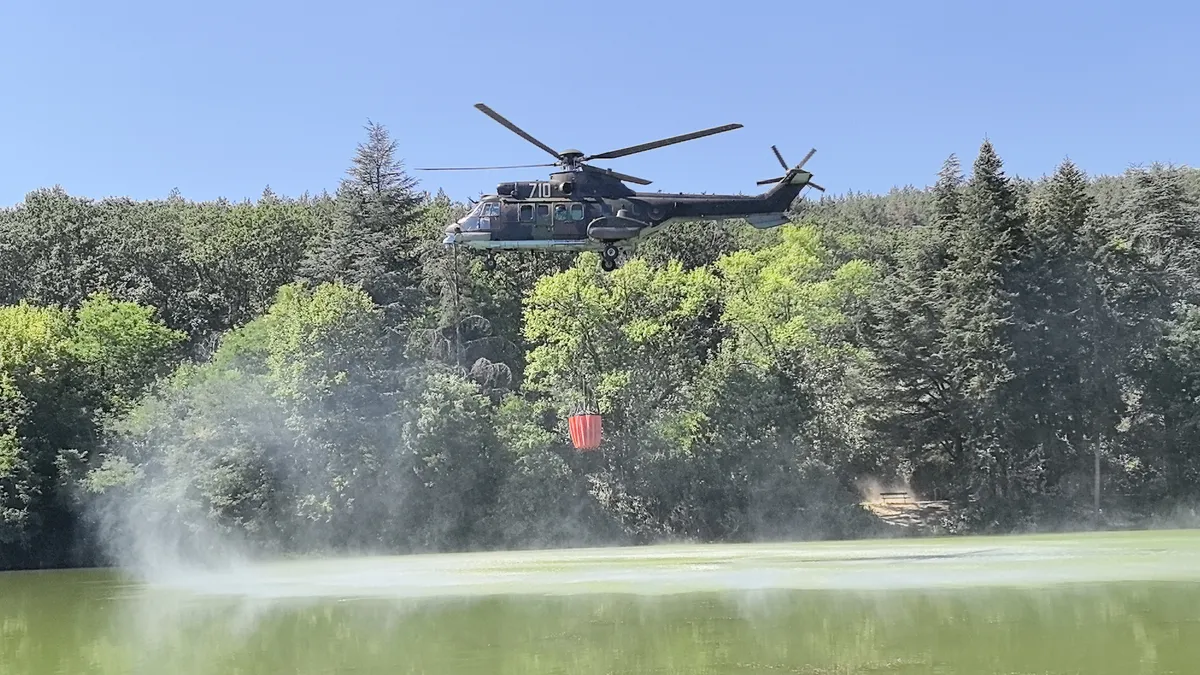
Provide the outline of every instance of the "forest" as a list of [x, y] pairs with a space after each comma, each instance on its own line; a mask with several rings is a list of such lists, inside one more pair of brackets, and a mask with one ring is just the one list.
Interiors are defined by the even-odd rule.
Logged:
[[[0, 212], [0, 569], [122, 564], [149, 556], [218, 561], [233, 555], [396, 553], [698, 541], [728, 542], [889, 536], [888, 529], [859, 505], [869, 485], [899, 485], [953, 505], [941, 526], [949, 534], [1151, 526], [1192, 521], [1200, 466], [1200, 170], [1154, 163], [1113, 176], [1090, 176], [1067, 160], [1037, 179], [1007, 176], [997, 149], [985, 140], [969, 163], [952, 156], [930, 170], [931, 187], [801, 198], [781, 229], [697, 223], [647, 239], [617, 271], [604, 273], [595, 254], [517, 252], [495, 255], [441, 246], [442, 227], [469, 208], [413, 179], [386, 128], [369, 124], [334, 194], [281, 196], [266, 188], [258, 200], [195, 202], [175, 192], [159, 200], [91, 199], [47, 186]], [[587, 400], [604, 415], [604, 445], [588, 453], [571, 446], [565, 417]]]

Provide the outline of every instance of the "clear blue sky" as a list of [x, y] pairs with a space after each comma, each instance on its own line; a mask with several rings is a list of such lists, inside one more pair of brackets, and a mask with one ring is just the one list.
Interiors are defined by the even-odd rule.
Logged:
[[[1040, 176], [1068, 156], [1090, 173], [1111, 173], [1151, 160], [1200, 165], [1200, 10], [1195, 3], [1063, 1], [830, 2], [572, 1], [304, 3], [260, 0], [194, 2], [7, 0], [0, 13], [0, 206], [19, 202], [30, 189], [58, 184], [78, 196], [164, 197], [175, 186], [192, 199], [257, 197], [266, 185], [282, 195], [335, 188], [370, 117], [391, 129], [407, 167], [535, 163], [550, 158], [471, 107], [484, 101], [552, 147], [598, 152], [728, 122], [744, 123], [743, 129], [598, 165], [653, 179], [650, 189], [754, 193], [754, 181], [779, 173], [769, 147], [774, 142], [793, 164], [813, 145], [819, 150], [807, 166], [832, 193], [930, 184], [946, 155], [955, 151], [969, 165], [985, 135], [994, 142], [1010, 173]], [[416, 173], [425, 188], [461, 198], [492, 190], [499, 179], [543, 177], [542, 169], [502, 172]]]

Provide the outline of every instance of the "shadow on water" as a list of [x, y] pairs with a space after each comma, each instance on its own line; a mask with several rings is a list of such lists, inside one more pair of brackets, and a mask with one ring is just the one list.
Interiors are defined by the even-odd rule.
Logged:
[[[270, 674], [285, 673], [922, 673], [1087, 674], [1190, 673], [1200, 661], [1200, 584], [1193, 581], [1112, 581], [1013, 587], [720, 589], [661, 594], [594, 592], [571, 594], [487, 594], [416, 598], [384, 593], [216, 594], [135, 584], [109, 571], [0, 574], [0, 672], [36, 675], [90, 673]], [[393, 559], [382, 559], [378, 572], [397, 569]]]

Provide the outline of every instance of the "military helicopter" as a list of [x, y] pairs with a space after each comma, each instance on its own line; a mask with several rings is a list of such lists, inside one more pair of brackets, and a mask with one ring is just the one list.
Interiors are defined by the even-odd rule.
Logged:
[[699, 220], [708, 221], [743, 219], [758, 228], [773, 228], [789, 222], [784, 214], [804, 188], [810, 186], [823, 192], [824, 188], [811, 182], [812, 174], [802, 168], [815, 152], [813, 148], [796, 167], [789, 168], [776, 146], [771, 148], [786, 173], [782, 176], [758, 181], [758, 185], [776, 184], [760, 195], [719, 195], [682, 193], [636, 192], [623, 183], [650, 185], [649, 180], [589, 165], [587, 161], [617, 158], [740, 128], [742, 124], [729, 124], [588, 156], [577, 149], [553, 150], [481, 102], [474, 107], [556, 159], [553, 163], [486, 167], [442, 167], [417, 169], [424, 171], [487, 170], [561, 166], [545, 181], [501, 182], [494, 194], [484, 196], [467, 215], [446, 227], [443, 243], [448, 246], [462, 245], [484, 249], [600, 250], [604, 271], [616, 270], [618, 258], [639, 240], [674, 223]]

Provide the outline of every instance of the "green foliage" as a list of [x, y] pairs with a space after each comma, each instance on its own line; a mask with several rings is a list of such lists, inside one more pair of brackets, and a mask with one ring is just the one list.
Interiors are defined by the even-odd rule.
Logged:
[[[120, 414], [153, 382], [155, 374], [170, 364], [166, 361], [172, 347], [186, 337], [153, 320], [154, 310], [126, 302], [115, 302], [105, 294], [93, 294], [76, 310], [53, 307], [36, 307], [25, 302], [0, 308], [0, 539], [8, 544], [0, 562], [5, 565], [42, 545], [48, 555], [65, 555], [53, 550], [73, 535], [69, 527], [73, 505], [62, 485], [79, 478], [86, 451], [93, 446], [103, 414]], [[62, 557], [48, 559], [48, 563], [66, 563]]]
[[[289, 199], [266, 189], [257, 201], [89, 200], [46, 188], [0, 214], [0, 567], [94, 563], [152, 552], [222, 561], [235, 553], [399, 552], [640, 542], [866, 536], [880, 526], [859, 504], [864, 484], [905, 485], [922, 497], [950, 499], [952, 531], [1006, 531], [1076, 524], [1099, 515], [1148, 518], [1196, 499], [1200, 334], [1200, 171], [1161, 165], [1093, 179], [1068, 161], [1039, 181], [1007, 176], [997, 150], [984, 141], [966, 177], [956, 156], [947, 157], [932, 186], [798, 201], [789, 226], [763, 231], [741, 224], [687, 224], [644, 241], [618, 271], [601, 272], [596, 254], [451, 250], [440, 246], [442, 228], [468, 209], [443, 193], [425, 194], [404, 171], [397, 145], [382, 126], [370, 124], [335, 194]], [[579, 452], [570, 443], [566, 416], [583, 407], [603, 413], [604, 442], [598, 451]]]
[[657, 269], [635, 259], [610, 274], [599, 270], [595, 254], [584, 254], [570, 271], [540, 279], [530, 294], [525, 317], [525, 337], [533, 347], [529, 353], [525, 384], [528, 391], [552, 394], [564, 411], [574, 407], [595, 406], [599, 411], [623, 416], [649, 414], [684, 393], [681, 389], [706, 359], [704, 348], [714, 346], [718, 337], [715, 323], [717, 282], [705, 267], [685, 272], [680, 264]]
[[352, 379], [351, 373], [372, 360], [380, 349], [383, 331], [380, 313], [366, 295], [339, 283], [324, 284], [312, 290], [295, 284], [282, 287], [268, 312], [246, 331], [265, 340], [265, 344], [254, 346], [264, 350], [264, 363], [271, 379], [277, 386], [276, 395], [299, 401], [315, 401], [326, 397]]
[[865, 296], [873, 279], [874, 271], [866, 261], [852, 259], [828, 274], [828, 255], [821, 246], [818, 232], [812, 227], [784, 229], [782, 242], [773, 247], [756, 251], [738, 251], [720, 260], [718, 266], [723, 279], [725, 306], [722, 320], [736, 329], [742, 339], [741, 352], [760, 366], [781, 362], [801, 354], [819, 358], [828, 350], [839, 346], [826, 340], [846, 324], [845, 307], [855, 299]]
[[114, 301], [107, 293], [96, 293], [83, 302], [76, 312], [71, 341], [72, 356], [85, 367], [96, 381], [103, 381], [108, 400], [106, 407], [115, 412], [124, 412], [152, 382], [166, 370], [172, 350], [188, 338], [184, 332], [170, 329], [154, 320], [155, 308], [139, 306], [135, 303]]

